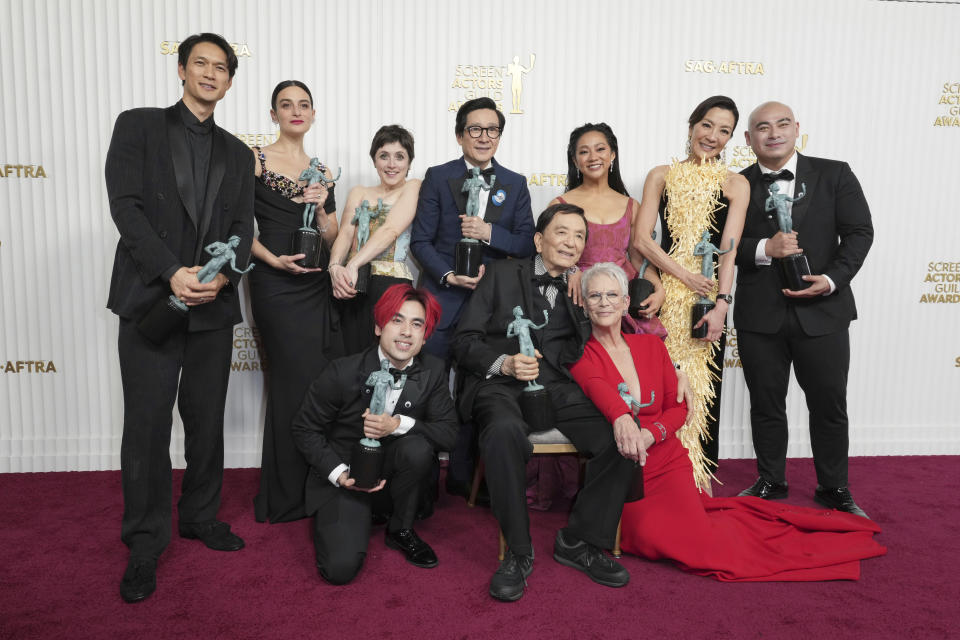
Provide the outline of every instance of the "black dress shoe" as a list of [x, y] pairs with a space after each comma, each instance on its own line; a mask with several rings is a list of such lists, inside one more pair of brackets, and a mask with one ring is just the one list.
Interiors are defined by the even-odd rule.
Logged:
[[512, 550], [508, 549], [503, 560], [492, 577], [489, 589], [490, 596], [498, 600], [508, 602], [519, 600], [523, 596], [527, 577], [531, 576], [533, 564], [533, 555], [515, 555]]
[[230, 526], [223, 522], [214, 520], [206, 523], [179, 524], [179, 537], [190, 539], [199, 539], [210, 549], [221, 551], [235, 551], [244, 548], [245, 544], [241, 538], [230, 531]]
[[814, 500], [818, 503], [828, 508], [837, 510], [868, 518], [867, 514], [857, 505], [847, 487], [835, 488], [826, 488], [818, 485], [815, 491]]
[[120, 584], [120, 594], [125, 602], [130, 603], [141, 601], [150, 596], [156, 590], [156, 560], [152, 558], [130, 557], [127, 567]]
[[403, 552], [408, 562], [418, 567], [425, 568], [432, 568], [438, 565], [437, 556], [429, 545], [420, 539], [413, 529], [400, 529], [394, 532], [386, 531], [385, 536], [386, 546]]
[[621, 587], [627, 585], [630, 577], [627, 570], [618, 563], [604, 554], [598, 547], [581, 540], [572, 541], [566, 538], [561, 530], [556, 534], [554, 549], [554, 559], [562, 564], [586, 573], [591, 579], [599, 584], [611, 587]]
[[788, 486], [786, 482], [781, 484], [769, 482], [760, 476], [752, 486], [740, 492], [737, 496], [749, 496], [758, 497], [766, 500], [779, 499], [783, 499], [788, 497]]

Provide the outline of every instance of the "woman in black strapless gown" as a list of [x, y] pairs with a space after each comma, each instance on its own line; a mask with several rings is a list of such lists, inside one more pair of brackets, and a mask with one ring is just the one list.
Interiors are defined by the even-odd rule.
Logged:
[[[716, 466], [718, 455], [720, 388], [723, 370], [724, 326], [734, 280], [736, 250], [743, 228], [750, 191], [746, 179], [728, 169], [720, 157], [736, 126], [739, 116], [735, 103], [725, 96], [712, 96], [696, 107], [688, 120], [689, 125], [686, 159], [653, 168], [646, 178], [639, 213], [639, 223], [634, 226], [632, 241], [634, 248], [659, 268], [666, 295], [659, 317], [669, 333], [665, 343], [671, 358], [687, 375], [694, 397], [685, 425], [677, 434], [688, 449], [698, 487], [711, 494], [711, 472]], [[696, 341], [690, 335], [691, 308], [701, 296], [715, 301], [716, 306], [704, 318], [707, 337]], [[718, 259], [717, 280], [713, 279], [714, 263], [706, 262], [709, 275], [704, 275], [702, 256], [694, 250], [707, 233], [710, 243], [726, 252]], [[660, 243], [650, 237], [659, 218], [661, 225]]]
[[[273, 92], [271, 116], [279, 125], [279, 139], [268, 147], [253, 149], [256, 155], [255, 212], [259, 233], [252, 250], [258, 266], [248, 275], [253, 313], [267, 365], [268, 396], [264, 426], [260, 489], [254, 501], [256, 521], [285, 522], [305, 517], [304, 488], [309, 467], [291, 439], [290, 425], [312, 380], [317, 377], [330, 359], [339, 355], [328, 272], [323, 268], [307, 269], [294, 264], [303, 254], [290, 255], [292, 233], [302, 226], [305, 203], [317, 203], [314, 224], [329, 248], [337, 234], [336, 207], [332, 182], [329, 189], [321, 184], [306, 187], [296, 179], [311, 161], [303, 148], [303, 138], [315, 118], [311, 94], [305, 85], [297, 81], [283, 81]], [[329, 180], [330, 172], [321, 164], [320, 168]]]

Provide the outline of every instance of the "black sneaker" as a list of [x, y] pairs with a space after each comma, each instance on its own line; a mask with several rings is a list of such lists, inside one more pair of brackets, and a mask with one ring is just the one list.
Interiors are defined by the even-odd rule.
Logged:
[[499, 600], [509, 602], [518, 600], [523, 596], [527, 578], [532, 572], [533, 556], [515, 555], [512, 550], [508, 549], [503, 560], [491, 580], [489, 592], [492, 597]]
[[554, 559], [562, 564], [579, 570], [585, 573], [594, 581], [600, 584], [611, 587], [621, 587], [628, 584], [630, 576], [626, 569], [618, 563], [607, 556], [597, 547], [584, 541], [579, 540], [572, 544], [565, 538], [561, 529], [556, 535], [554, 549]]

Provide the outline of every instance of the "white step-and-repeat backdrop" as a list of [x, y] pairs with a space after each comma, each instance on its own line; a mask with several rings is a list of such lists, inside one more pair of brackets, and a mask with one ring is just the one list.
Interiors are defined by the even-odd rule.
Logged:
[[[246, 0], [39, 0], [4, 3], [0, 40], [0, 472], [119, 468], [122, 398], [116, 350], [117, 319], [104, 307], [117, 233], [109, 216], [102, 169], [115, 117], [125, 108], [170, 105], [180, 97], [176, 54], [178, 41], [195, 31], [221, 32], [234, 46], [241, 62], [232, 87], [216, 112], [217, 122], [249, 144], [268, 144], [276, 136], [268, 114], [271, 89], [281, 79], [300, 78], [314, 90], [318, 120], [306, 141], [308, 151], [344, 171], [338, 190], [342, 199], [353, 184], [377, 182], [367, 151], [373, 132], [384, 123], [400, 122], [416, 134], [416, 158], [411, 176], [459, 154], [453, 133], [454, 111], [466, 99], [487, 94], [502, 105], [508, 120], [497, 160], [527, 176], [536, 213], [563, 190], [566, 142], [571, 129], [587, 121], [606, 121], [618, 134], [624, 178], [631, 193], [639, 196], [647, 169], [682, 154], [688, 114], [702, 98], [719, 93], [734, 97], [744, 116], [762, 100], [779, 99], [796, 108], [804, 154], [848, 160], [863, 186], [873, 213], [877, 240], [854, 286], [861, 318], [853, 324], [849, 411], [852, 455], [960, 454], [957, 401], [960, 384], [960, 241], [956, 194], [960, 122], [960, 69], [956, 42], [960, 6], [946, 3], [812, 0], [800, 4], [745, 0], [652, 2], [547, 0], [456, 3], [443, 0], [286, 2]], [[227, 466], [258, 466], [265, 395], [256, 331], [249, 314], [236, 328], [226, 433]], [[725, 362], [720, 456], [750, 458], [749, 403], [739, 365], [735, 328], [731, 328]], [[791, 425], [790, 456], [810, 456], [804, 398], [793, 382], [788, 403]], [[742, 168], [753, 161], [739, 125], [728, 151], [728, 160]], [[171, 453], [183, 465], [178, 423]]]

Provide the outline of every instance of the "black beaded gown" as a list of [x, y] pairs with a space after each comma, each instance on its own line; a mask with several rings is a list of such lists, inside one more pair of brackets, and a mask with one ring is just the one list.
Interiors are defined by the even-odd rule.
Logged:
[[[254, 500], [256, 521], [285, 522], [305, 517], [304, 490], [309, 466], [293, 442], [289, 429], [308, 387], [330, 360], [340, 355], [337, 320], [333, 309], [330, 280], [325, 264], [323, 271], [304, 274], [292, 274], [261, 263], [248, 274], [253, 314], [265, 356], [268, 393], [264, 429], [259, 493]], [[304, 205], [288, 199], [299, 195], [297, 184], [264, 168], [261, 154], [262, 176], [255, 182], [255, 214], [259, 230], [258, 240], [275, 255], [289, 255], [292, 233], [302, 226]], [[324, 204], [324, 210], [329, 213], [337, 211], [332, 188]]]
[[[714, 366], [719, 378], [713, 381], [714, 399], [709, 408], [707, 427], [709, 435], [709, 440], [701, 438], [701, 444], [705, 457], [712, 461], [714, 465], [718, 462], [719, 446], [719, 425], [720, 405], [726, 338], [726, 330], [721, 335], [718, 348], [714, 355]], [[660, 235], [660, 244], [662, 249], [669, 254], [673, 248], [674, 242], [665, 218], [665, 212], [667, 207], [668, 197], [665, 190], [661, 198], [659, 206], [659, 218], [662, 231]], [[710, 229], [710, 241], [715, 247], [720, 247], [723, 228], [726, 222], [729, 201], [725, 198], [721, 197], [722, 206], [715, 210], [715, 228]], [[664, 304], [671, 304], [671, 300], [667, 299]]]

